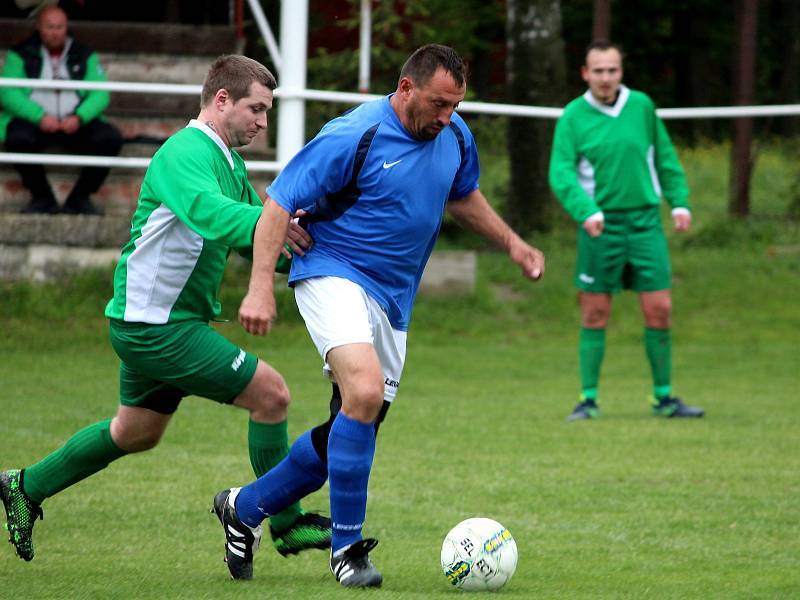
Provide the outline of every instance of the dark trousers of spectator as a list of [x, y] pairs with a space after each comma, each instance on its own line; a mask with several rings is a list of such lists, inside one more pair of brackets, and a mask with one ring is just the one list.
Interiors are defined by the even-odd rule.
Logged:
[[[94, 120], [81, 126], [75, 133], [69, 135], [62, 132], [48, 133], [41, 131], [37, 125], [21, 119], [13, 119], [8, 125], [5, 143], [5, 147], [8, 152], [39, 153], [52, 146], [58, 146], [77, 154], [117, 156], [124, 140], [118, 129], [109, 123], [99, 120]], [[58, 209], [55, 196], [47, 178], [44, 166], [37, 164], [14, 164], [23, 184], [31, 193], [31, 205], [37, 208], [36, 212], [53, 212]], [[73, 212], [87, 212], [82, 209], [89, 205], [89, 196], [97, 191], [109, 173], [109, 167], [84, 167], [65, 203], [65, 210]]]

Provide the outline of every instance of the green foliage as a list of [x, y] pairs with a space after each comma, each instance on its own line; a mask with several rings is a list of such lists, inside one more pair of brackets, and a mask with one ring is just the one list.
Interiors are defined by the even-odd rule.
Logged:
[[689, 182], [693, 215], [692, 231], [684, 239], [686, 245], [712, 247], [739, 247], [743, 244], [772, 245], [796, 244], [800, 238], [800, 224], [791, 214], [797, 195], [798, 170], [796, 166], [799, 152], [796, 143], [784, 140], [776, 139], [758, 146], [751, 186], [751, 216], [745, 219], [732, 218], [727, 214], [730, 144], [701, 144], [680, 149], [680, 154]]
[[[446, 0], [414, 0], [398, 3], [393, 0], [379, 0], [372, 5], [371, 59], [373, 88], [379, 93], [391, 91], [395, 86], [400, 67], [413, 50], [426, 43], [438, 43], [453, 46], [467, 59], [476, 53], [488, 50], [497, 35], [504, 32], [504, 12], [501, 6], [479, 0], [468, 0], [457, 3]], [[332, 86], [340, 90], [356, 89], [358, 73], [358, 48], [331, 53], [324, 46], [313, 49], [314, 56], [309, 60], [309, 79], [323, 87]], [[350, 0], [350, 14], [337, 19], [335, 25], [345, 33], [358, 31], [360, 25], [359, 0]], [[490, 38], [485, 35], [489, 30], [494, 34]]]
[[[442, 43], [456, 48], [469, 64], [484, 57], [488, 51], [502, 41], [504, 33], [504, 12], [501, 5], [480, 0], [468, 0], [457, 3], [446, 0], [414, 0], [398, 3], [393, 0], [380, 0], [372, 3], [372, 23], [370, 58], [371, 69], [370, 78], [372, 93], [385, 94], [395, 90], [400, 69], [413, 50], [426, 43]], [[358, 46], [336, 51], [321, 45], [311, 49], [308, 61], [308, 84], [310, 88], [344, 91], [356, 91], [358, 87]], [[311, 137], [330, 119], [344, 112], [350, 106], [341, 104], [310, 103], [307, 112], [307, 136]], [[358, 31], [360, 24], [359, 0], [349, 0], [350, 11], [335, 20], [334, 27], [340, 29], [344, 37]], [[328, 23], [312, 21], [312, 28], [332, 25]], [[467, 99], [473, 97], [474, 91], [470, 86]]]

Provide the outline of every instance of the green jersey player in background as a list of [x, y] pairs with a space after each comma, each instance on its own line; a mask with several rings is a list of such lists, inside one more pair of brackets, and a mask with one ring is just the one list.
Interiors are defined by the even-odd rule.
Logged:
[[[235, 345], [208, 325], [221, 313], [218, 292], [230, 250], [251, 254], [254, 232], [262, 214], [262, 202], [248, 181], [244, 160], [233, 148], [249, 144], [267, 125], [267, 112], [272, 106], [275, 78], [263, 65], [242, 55], [221, 56], [210, 68], [202, 88], [200, 115], [166, 141], [154, 156], [144, 178], [132, 223], [130, 241], [124, 246], [115, 274], [113, 298], [106, 307], [112, 346], [121, 359], [119, 405], [116, 416], [79, 430], [62, 447], [29, 467], [0, 472], [0, 491], [6, 512], [10, 539], [21, 559], [33, 559], [32, 528], [45, 499], [95, 473], [126, 454], [149, 450], [159, 442], [183, 396], [195, 395], [242, 408], [250, 412], [248, 439], [250, 461], [257, 477], [265, 473], [288, 453], [287, 410], [291, 395], [281, 375], [265, 362]], [[276, 550], [285, 555], [309, 548], [330, 547], [330, 519], [304, 511], [296, 504], [269, 519]], [[286, 241], [300, 256], [311, 240], [301, 228], [292, 226]]]
[[580, 292], [582, 324], [579, 347], [582, 394], [568, 421], [598, 417], [598, 381], [605, 348], [605, 334], [612, 303], [612, 294], [624, 288], [638, 292], [645, 323], [644, 342], [653, 378], [653, 414], [669, 417], [702, 417], [704, 410], [687, 406], [671, 393], [671, 267], [659, 209], [662, 195], [670, 203], [675, 230], [682, 232], [688, 230], [691, 220], [686, 179], [665, 127], [656, 114], [653, 102], [647, 95], [622, 85], [622, 54], [618, 46], [605, 42], [596, 42], [588, 47], [581, 75], [589, 87], [585, 94], [569, 103], [556, 126], [551, 158], [549, 178], [552, 189], [566, 210], [579, 224], [575, 283]]

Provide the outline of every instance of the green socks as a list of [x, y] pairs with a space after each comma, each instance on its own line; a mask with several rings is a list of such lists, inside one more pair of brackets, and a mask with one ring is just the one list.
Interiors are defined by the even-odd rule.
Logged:
[[593, 329], [582, 327], [580, 332], [579, 353], [580, 370], [582, 391], [581, 400], [596, 400], [600, 371], [604, 355], [606, 331], [605, 329]]
[[[257, 477], [260, 477], [286, 457], [289, 451], [287, 421], [274, 424], [259, 423], [249, 420], [248, 441], [251, 465]], [[270, 516], [270, 523], [272, 528], [277, 531], [282, 531], [290, 527], [303, 512], [299, 501], [279, 513]]]
[[[110, 430], [111, 418], [89, 426], [76, 432], [63, 446], [32, 466], [24, 468], [24, 491], [30, 499], [40, 504], [47, 498], [103, 469], [110, 463], [127, 454], [112, 441]], [[248, 436], [250, 458], [255, 474], [259, 477], [281, 461], [288, 453], [288, 434], [286, 421], [276, 424], [266, 424], [250, 421]], [[272, 527], [279, 531], [286, 530], [303, 512], [298, 502], [271, 518]]]
[[[652, 372], [654, 397], [659, 399], [671, 395], [671, 331], [667, 329], [655, 329], [646, 327], [644, 336], [645, 348]], [[580, 333], [579, 351], [582, 392], [581, 400], [596, 400], [600, 371], [605, 349], [605, 329], [591, 329], [583, 327]]]
[[646, 327], [644, 336], [646, 353], [651, 367], [653, 382], [654, 397], [658, 399], [671, 395], [671, 331], [667, 329], [654, 329]]
[[35, 464], [25, 469], [23, 482], [25, 494], [37, 504], [49, 497], [105, 468], [108, 464], [126, 454], [113, 442], [110, 432], [111, 418], [89, 426], [75, 433], [63, 446]]

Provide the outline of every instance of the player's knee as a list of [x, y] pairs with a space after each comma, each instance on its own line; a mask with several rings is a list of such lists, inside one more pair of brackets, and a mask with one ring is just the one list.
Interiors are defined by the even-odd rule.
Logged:
[[363, 422], [373, 422], [378, 415], [383, 405], [384, 393], [384, 383], [382, 379], [371, 378], [367, 379], [365, 378], [351, 385], [349, 389], [343, 398], [343, 410], [346, 415]]
[[124, 425], [120, 425], [112, 429], [112, 438], [115, 444], [122, 450], [129, 453], [141, 452], [149, 450], [157, 446], [162, 436], [162, 431], [151, 430], [147, 429], [132, 427], [127, 427]]
[[356, 386], [354, 395], [356, 400], [359, 404], [373, 408], [377, 414], [382, 405], [384, 393], [384, 382], [379, 379], [370, 379], [361, 382]]
[[266, 377], [260, 380], [258, 385], [248, 393], [243, 406], [251, 412], [251, 418], [257, 421], [273, 422], [277, 419], [285, 419], [290, 401], [290, 393], [288, 387], [282, 377], [274, 372], [270, 377]]
[[271, 383], [265, 399], [266, 403], [265, 407], [275, 411], [281, 411], [286, 412], [291, 401], [290, 394], [287, 384], [282, 377], [278, 377]]
[[583, 326], [588, 328], [597, 329], [606, 327], [608, 322], [609, 312], [601, 308], [592, 308], [583, 311]]
[[671, 319], [671, 301], [668, 297], [656, 303], [654, 303], [649, 306], [646, 314], [647, 325], [654, 328], [664, 329], [669, 328]]

